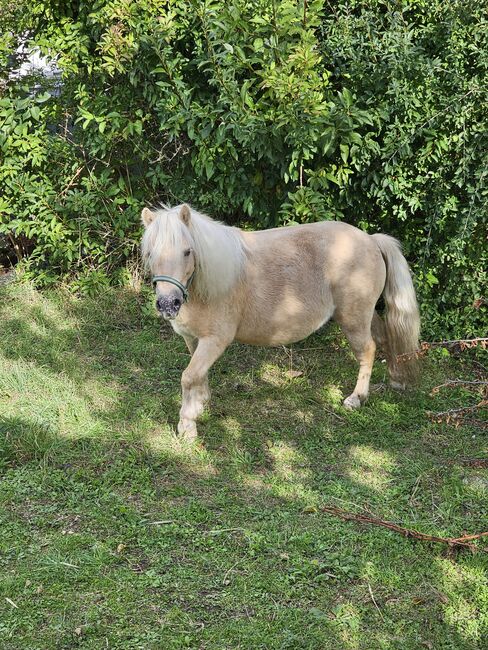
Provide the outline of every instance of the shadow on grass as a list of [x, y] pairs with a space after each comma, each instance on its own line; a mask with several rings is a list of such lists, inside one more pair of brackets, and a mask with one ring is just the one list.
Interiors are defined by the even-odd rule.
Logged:
[[[161, 611], [177, 605], [181, 614], [219, 629], [221, 643], [234, 644], [231, 628], [219, 621], [227, 617], [238, 631], [241, 647], [256, 648], [255, 639], [268, 634], [268, 648], [428, 647], [476, 648], [476, 638], [482, 639], [476, 606], [466, 592], [486, 565], [478, 557], [445, 558], [441, 549], [423, 546], [382, 531], [326, 518], [318, 510], [321, 503], [332, 502], [348, 509], [362, 508], [435, 534], [461, 534], [463, 527], [476, 528], [487, 514], [482, 495], [471, 494], [463, 485], [457, 457], [478, 453], [478, 442], [470, 429], [435, 428], [422, 416], [429, 399], [422, 389], [402, 396], [386, 391], [373, 394], [367, 405], [357, 413], [347, 413], [340, 406], [343, 387], [353, 387], [357, 368], [335, 333], [324, 332], [287, 351], [232, 346], [212, 371], [213, 405], [201, 422], [202, 448], [188, 448], [173, 435], [179, 408], [179, 375], [189, 360], [183, 342], [151, 316], [143, 316], [142, 297], [129, 292], [114, 292], [97, 299], [43, 296], [20, 286], [5, 289], [0, 298], [1, 397], [8, 403], [0, 416], [2, 467], [11, 478], [6, 496], [12, 516], [25, 524], [30, 543], [39, 548], [56, 533], [81, 531], [90, 542], [83, 548], [85, 569], [72, 584], [73, 616], [79, 605], [75, 591], [88, 589], [97, 570], [106, 571], [129, 598], [141, 599], [148, 590], [157, 599]], [[59, 542], [38, 565], [42, 575], [65, 579], [63, 542]], [[189, 648], [202, 637], [189, 623], [174, 622], [173, 631], [185, 628], [182, 638]], [[383, 381], [384, 367], [377, 363], [374, 381]], [[294, 380], [285, 374], [292, 367], [304, 373]], [[152, 626], [161, 612], [145, 615]], [[431, 378], [441, 377], [443, 370], [430, 368]], [[96, 554], [91, 548], [95, 540], [101, 546]], [[115, 607], [107, 596], [107, 612]]]

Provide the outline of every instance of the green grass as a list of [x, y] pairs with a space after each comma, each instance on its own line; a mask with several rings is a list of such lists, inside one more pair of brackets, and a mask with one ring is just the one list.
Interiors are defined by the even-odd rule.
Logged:
[[[369, 513], [433, 535], [454, 536], [488, 529], [488, 471], [467, 465], [465, 459], [487, 456], [486, 437], [473, 426], [454, 427], [430, 422], [425, 413], [475, 402], [464, 390], [444, 390], [430, 397], [431, 388], [449, 378], [472, 377], [474, 369], [465, 361], [432, 356], [424, 361], [421, 386], [403, 396], [388, 390], [374, 392], [362, 410], [349, 413], [340, 404], [354, 384], [356, 368], [346, 345], [333, 327], [293, 347], [293, 351], [232, 346], [211, 372], [212, 405], [200, 424], [201, 445], [185, 446], [175, 434], [179, 405], [179, 378], [188, 360], [184, 343], [152, 314], [141, 294], [114, 291], [95, 299], [78, 299], [60, 291], [40, 295], [25, 284], [0, 289], [0, 648], [7, 650], [102, 649], [306, 650], [402, 649], [479, 649], [488, 647], [488, 553], [448, 553], [445, 547], [406, 539], [386, 530], [342, 521], [319, 512], [321, 503]], [[385, 365], [376, 362], [373, 382], [385, 380]], [[288, 378], [290, 368], [304, 372], [300, 377]]]

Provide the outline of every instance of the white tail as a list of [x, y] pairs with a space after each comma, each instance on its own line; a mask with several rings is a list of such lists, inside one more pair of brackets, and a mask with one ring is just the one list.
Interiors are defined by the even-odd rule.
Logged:
[[385, 286], [383, 294], [386, 305], [386, 326], [385, 330], [386, 340], [386, 350], [390, 375], [393, 383], [404, 386], [405, 381], [413, 379], [417, 369], [416, 357], [402, 361], [397, 360], [397, 356], [415, 351], [419, 344], [420, 318], [413, 284], [409, 267], [406, 260], [401, 251], [400, 243], [392, 237], [382, 234], [376, 234], [372, 236], [380, 249], [386, 264], [387, 273]]

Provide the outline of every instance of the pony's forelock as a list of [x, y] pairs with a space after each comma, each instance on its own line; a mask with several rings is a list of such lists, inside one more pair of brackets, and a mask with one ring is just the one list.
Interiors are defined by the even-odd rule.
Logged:
[[145, 228], [141, 244], [142, 256], [147, 268], [157, 262], [163, 250], [168, 247], [175, 248], [180, 248], [183, 242], [185, 233], [190, 246], [193, 244], [191, 236], [188, 230], [179, 218], [177, 209], [164, 206], [153, 211], [154, 217], [149, 225]]
[[222, 224], [191, 208], [191, 219], [188, 227], [180, 219], [181, 205], [172, 208], [164, 206], [156, 210], [154, 219], [145, 230], [142, 240], [142, 254], [146, 265], [151, 266], [158, 261], [163, 251], [169, 248], [182, 248], [185, 241], [193, 248], [196, 261], [195, 275], [192, 284], [192, 289], [200, 299], [206, 302], [216, 299], [230, 290], [241, 276], [244, 266], [246, 250], [239, 229]]

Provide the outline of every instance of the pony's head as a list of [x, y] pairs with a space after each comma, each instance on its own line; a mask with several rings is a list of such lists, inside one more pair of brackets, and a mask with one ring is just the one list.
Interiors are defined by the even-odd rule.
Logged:
[[194, 244], [188, 228], [191, 217], [190, 208], [184, 204], [178, 211], [170, 210], [153, 212], [144, 207], [140, 218], [145, 228], [142, 245], [143, 253], [149, 265], [156, 294], [156, 307], [164, 318], [171, 319], [177, 316], [183, 303], [187, 298], [188, 285], [195, 271], [195, 263]]
[[192, 210], [187, 204], [172, 208], [162, 208], [155, 211], [144, 208], [140, 217], [145, 228], [142, 243], [142, 254], [151, 273], [156, 293], [156, 307], [165, 319], [172, 319], [177, 316], [184, 302], [194, 296], [205, 303], [216, 299], [232, 287], [242, 272], [245, 254], [244, 246], [238, 229], [226, 226]]

